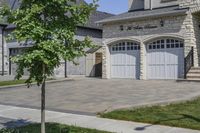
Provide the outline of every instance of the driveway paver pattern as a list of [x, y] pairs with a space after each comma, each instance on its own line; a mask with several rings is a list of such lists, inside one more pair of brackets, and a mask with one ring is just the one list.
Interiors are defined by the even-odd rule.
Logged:
[[[177, 83], [176, 81], [168, 80], [150, 80], [142, 81], [144, 80], [116, 79], [106, 80], [102, 79], [84, 78], [74, 78], [76, 79], [67, 81], [47, 84], [46, 97], [46, 106], [48, 110], [58, 111], [70, 113], [84, 114], [93, 115], [98, 112], [101, 112], [107, 110], [145, 105], [160, 103], [165, 103], [177, 101], [190, 99], [195, 97], [200, 96], [200, 83], [184, 83], [186, 82]], [[0, 104], [8, 105], [12, 105], [33, 108], [40, 108], [40, 98], [41, 92], [39, 87], [33, 85], [31, 88], [26, 88], [25, 86], [12, 88], [0, 89]]]

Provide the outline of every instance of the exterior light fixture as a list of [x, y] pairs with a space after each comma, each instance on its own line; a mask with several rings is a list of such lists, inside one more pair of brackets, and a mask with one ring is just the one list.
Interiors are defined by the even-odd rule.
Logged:
[[160, 22], [160, 26], [163, 27], [164, 27], [164, 20], [161, 20]]
[[123, 31], [124, 30], [124, 26], [122, 25], [120, 25], [120, 30]]

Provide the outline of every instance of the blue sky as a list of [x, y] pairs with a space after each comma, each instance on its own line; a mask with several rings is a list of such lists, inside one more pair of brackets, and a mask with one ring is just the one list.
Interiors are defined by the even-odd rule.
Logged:
[[[127, 11], [128, 9], [128, 0], [99, 0], [98, 5], [99, 3], [99, 7], [98, 10], [101, 11], [102, 11], [115, 14], [119, 14]], [[93, 1], [91, 0], [84, 0], [89, 3]]]

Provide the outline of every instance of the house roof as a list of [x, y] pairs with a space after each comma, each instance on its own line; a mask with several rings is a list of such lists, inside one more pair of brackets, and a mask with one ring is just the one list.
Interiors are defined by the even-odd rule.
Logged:
[[93, 53], [100, 49], [101, 48], [103, 47], [101, 46], [97, 46], [97, 47], [89, 49], [89, 50], [85, 52], [87, 53]]
[[9, 25], [5, 24], [0, 23], [0, 27], [7, 27]]
[[179, 6], [173, 6], [169, 7], [166, 7], [158, 8], [150, 10], [144, 10], [132, 11], [124, 13], [111, 17], [109, 17], [109, 18], [98, 21], [97, 23], [101, 24], [106, 23], [120, 21], [142, 19], [150, 17], [150, 18], [153, 17], [168, 16], [173, 15], [177, 15], [186, 14], [186, 12], [190, 9], [186, 8], [179, 8]]
[[[96, 29], [100, 29], [100, 30], [102, 29], [101, 25], [97, 24], [96, 21], [99, 21], [107, 18], [110, 17], [114, 16], [114, 15], [109, 13], [98, 11], [93, 11], [90, 16], [88, 22], [84, 25], [79, 25], [79, 27], [82, 27]], [[9, 24], [7, 28], [5, 29], [12, 29], [16, 28], [16, 26], [12, 24]], [[78, 4], [82, 3], [87, 4], [84, 0], [76, 0], [77, 4]]]
[[97, 29], [102, 29], [101, 25], [98, 24], [95, 22], [100, 21], [107, 18], [114, 16], [115, 15], [104, 12], [98, 11], [94, 11], [90, 16], [89, 21], [84, 25], [83, 26], [83, 27], [87, 27]]

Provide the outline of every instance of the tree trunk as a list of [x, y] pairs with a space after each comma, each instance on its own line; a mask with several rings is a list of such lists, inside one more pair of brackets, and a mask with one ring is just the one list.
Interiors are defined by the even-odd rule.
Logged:
[[41, 90], [41, 133], [45, 133], [45, 84], [46, 80], [45, 73], [45, 65], [43, 65], [43, 74], [44, 74]]

